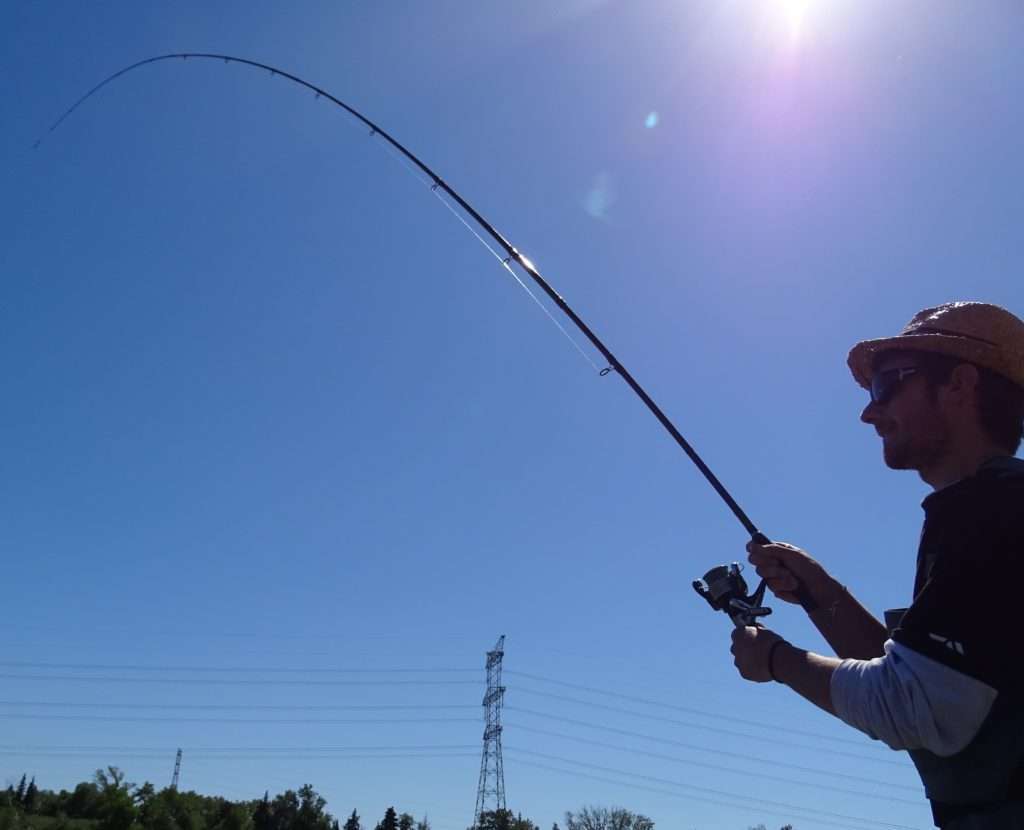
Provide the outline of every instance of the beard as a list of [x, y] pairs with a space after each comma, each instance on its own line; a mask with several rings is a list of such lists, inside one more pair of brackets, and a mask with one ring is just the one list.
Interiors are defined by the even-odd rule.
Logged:
[[922, 425], [912, 434], [903, 434], [893, 433], [883, 438], [883, 452], [885, 463], [889, 468], [897, 470], [915, 470], [922, 472], [932, 468], [948, 454], [950, 443], [949, 432], [938, 418]]

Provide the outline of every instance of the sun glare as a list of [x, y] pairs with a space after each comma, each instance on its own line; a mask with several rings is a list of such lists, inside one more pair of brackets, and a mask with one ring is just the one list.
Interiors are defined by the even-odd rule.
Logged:
[[779, 8], [779, 13], [782, 18], [781, 22], [782, 26], [787, 33], [791, 41], [797, 42], [803, 37], [808, 14], [812, 5], [813, 0], [775, 0]]
[[[756, 4], [758, 24], [762, 34], [768, 37], [777, 45], [784, 42], [788, 48], [796, 48], [810, 37], [813, 29], [821, 20], [823, 12], [827, 11], [830, 18], [841, 3], [837, 0], [759, 0]], [[739, 6], [750, 11], [751, 5]]]

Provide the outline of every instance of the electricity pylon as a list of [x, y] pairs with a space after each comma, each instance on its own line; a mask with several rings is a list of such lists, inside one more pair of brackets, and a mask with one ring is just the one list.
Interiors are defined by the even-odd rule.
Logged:
[[505, 688], [501, 683], [502, 660], [505, 635], [501, 635], [493, 650], [487, 652], [486, 658], [487, 689], [483, 699], [485, 729], [483, 735], [483, 748], [473, 827], [479, 827], [482, 813], [491, 810], [506, 810], [501, 737], [501, 710]]
[[171, 786], [172, 790], [177, 791], [179, 782], [179, 778], [182, 755], [182, 751], [179, 747], [177, 750], [175, 763]]

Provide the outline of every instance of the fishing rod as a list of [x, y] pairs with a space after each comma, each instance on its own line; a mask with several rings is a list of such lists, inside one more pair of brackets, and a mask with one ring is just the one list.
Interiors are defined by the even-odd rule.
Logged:
[[[113, 81], [141, 67], [163, 61], [196, 59], [221, 61], [226, 64], [237, 64], [263, 70], [306, 88], [343, 109], [369, 129], [371, 137], [379, 137], [429, 179], [431, 190], [445, 192], [506, 254], [502, 261], [507, 269], [510, 262], [515, 262], [603, 356], [608, 365], [598, 372], [602, 377], [614, 372], [622, 378], [690, 459], [748, 533], [752, 541], [760, 545], [770, 544], [769, 538], [760, 531], [692, 446], [650, 396], [608, 348], [540, 273], [531, 261], [521, 253], [488, 221], [434, 171], [385, 130], [358, 111], [324, 89], [288, 72], [262, 62], [225, 54], [194, 52], [181, 52], [154, 56], [133, 63], [108, 76], [83, 95], [62, 114], [47, 131], [50, 135], [83, 103]], [[693, 581], [693, 588], [715, 609], [726, 612], [737, 626], [754, 624], [757, 618], [771, 612], [760, 605], [767, 585], [763, 579], [752, 595], [748, 593], [737, 562], [710, 569], [702, 579]], [[801, 605], [812, 611], [815, 605], [803, 585], [799, 585], [796, 593]], [[43, 142], [40, 138], [35, 144], [36, 149]]]

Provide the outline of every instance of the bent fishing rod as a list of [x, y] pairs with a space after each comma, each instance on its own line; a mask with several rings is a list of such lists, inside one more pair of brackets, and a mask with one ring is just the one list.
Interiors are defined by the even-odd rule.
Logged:
[[[487, 220], [433, 170], [385, 130], [358, 111], [324, 89], [288, 72], [262, 62], [225, 54], [193, 52], [180, 52], [149, 57], [122, 68], [104, 79], [83, 95], [62, 114], [47, 131], [50, 135], [80, 106], [113, 81], [141, 67], [165, 61], [194, 59], [218, 61], [255, 68], [285, 79], [315, 93], [317, 99], [323, 98], [338, 106], [370, 130], [370, 137], [379, 137], [428, 178], [432, 192], [441, 191], [456, 203], [504, 252], [503, 265], [509, 269], [509, 262], [515, 262], [603, 356], [608, 365], [599, 371], [602, 377], [614, 372], [621, 377], [693, 463], [751, 537], [752, 542], [762, 545], [771, 543], [768, 537], [760, 531], [688, 441], [620, 361], [539, 272], [532, 262], [520, 252]], [[771, 610], [761, 606], [766, 584], [763, 579], [753, 594], [749, 594], [737, 563], [711, 568], [702, 579], [693, 581], [693, 587], [714, 609], [726, 612], [737, 626], [752, 625]], [[804, 609], [813, 610], [815, 606], [804, 586], [800, 585], [795, 593]], [[41, 139], [34, 144], [37, 149], [41, 143]]]

